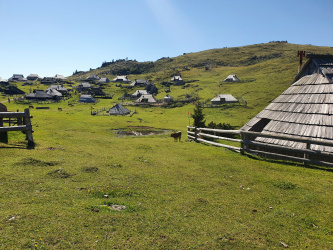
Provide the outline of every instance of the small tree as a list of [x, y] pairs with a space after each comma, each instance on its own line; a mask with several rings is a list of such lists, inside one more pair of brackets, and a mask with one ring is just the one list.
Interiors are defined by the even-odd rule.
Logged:
[[197, 103], [194, 110], [194, 114], [191, 114], [191, 116], [194, 120], [193, 126], [196, 127], [205, 127], [205, 115], [203, 114], [203, 110], [202, 106], [200, 102], [197, 102]]

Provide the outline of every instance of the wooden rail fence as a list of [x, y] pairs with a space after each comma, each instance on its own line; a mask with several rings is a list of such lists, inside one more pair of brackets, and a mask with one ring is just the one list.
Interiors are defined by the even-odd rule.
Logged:
[[[25, 109], [24, 112], [0, 112], [0, 142], [7, 143], [8, 143], [8, 132], [15, 131], [21, 131], [25, 133], [28, 141], [28, 147], [34, 147], [33, 134], [32, 136], [33, 131], [30, 118], [31, 118], [29, 109]], [[4, 123], [8, 123], [8, 126], [4, 126]], [[8, 118], [9, 119], [4, 119], [4, 118]], [[15, 125], [16, 126], [11, 126], [11, 125]]]
[[[311, 145], [319, 145], [333, 148], [333, 142], [328, 140], [324, 141], [314, 140], [306, 138], [289, 136], [280, 136], [255, 132], [236, 130], [227, 130], [203, 128], [199, 128], [187, 126], [188, 139], [230, 149], [243, 154], [247, 153], [253, 155], [257, 155], [261, 157], [292, 161], [295, 162], [300, 162], [305, 164], [318, 165], [332, 167], [333, 165], [333, 153], [315, 150], [311, 150]], [[269, 144], [254, 140], [258, 137], [262, 137], [304, 143], [306, 148], [301, 149], [285, 146]], [[240, 147], [224, 144], [220, 141], [226, 141], [239, 143]], [[222, 134], [238, 135], [239, 139], [230, 138], [225, 136], [219, 136]]]

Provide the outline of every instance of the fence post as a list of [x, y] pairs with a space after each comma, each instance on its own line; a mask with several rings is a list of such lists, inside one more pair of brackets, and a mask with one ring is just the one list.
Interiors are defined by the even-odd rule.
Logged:
[[[311, 148], [311, 144], [312, 143], [308, 142], [306, 144], [306, 149], [310, 150]], [[304, 156], [304, 158], [309, 160], [309, 154], [305, 153]], [[307, 162], [304, 162], [304, 165], [308, 165]]]
[[197, 127], [194, 128], [195, 132], [195, 142], [199, 142], [197, 140]]
[[24, 119], [26, 127], [27, 126], [31, 128], [31, 129], [26, 131], [26, 135], [28, 142], [28, 147], [30, 148], [34, 148], [35, 144], [33, 140], [32, 130], [30, 118], [30, 111], [29, 109], [25, 109], [24, 112], [26, 117]]
[[240, 132], [241, 138], [241, 149], [240, 150], [241, 154], [244, 154], [246, 148], [246, 144], [244, 144], [244, 141], [247, 140], [247, 136], [246, 135], [241, 132], [243, 131]]
[[[3, 132], [1, 133], [0, 131], [0, 142], [4, 143], [8, 143], [8, 134], [7, 132]], [[0, 117], [0, 127], [3, 127], [3, 118]]]

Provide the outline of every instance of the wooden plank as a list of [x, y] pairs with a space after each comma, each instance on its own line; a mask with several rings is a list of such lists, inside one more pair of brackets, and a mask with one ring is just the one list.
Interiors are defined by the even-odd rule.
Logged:
[[[35, 146], [33, 139], [32, 131], [33, 133], [32, 129], [28, 130], [27, 130], [26, 134], [28, 142], [28, 147], [30, 148], [34, 148]], [[24, 114], [25, 112], [26, 118], [25, 116], [24, 121], [27, 127], [31, 127], [30, 112], [30, 110], [29, 109], [25, 109]]]
[[195, 137], [188, 135], [188, 139], [192, 139], [195, 140]]
[[23, 112], [0, 112], [0, 118], [13, 118], [26, 117], [26, 114]]
[[198, 128], [199, 130], [213, 132], [221, 133], [234, 134], [240, 134], [241, 132], [241, 130], [226, 130], [216, 129], [202, 128]]
[[195, 132], [187, 131], [188, 134], [195, 135]]
[[333, 141], [323, 140], [325, 141], [314, 140], [302, 137], [285, 136], [268, 134], [261, 133], [255, 132], [242, 131], [241, 134], [252, 135], [252, 136], [270, 138], [279, 139], [283, 140], [299, 142], [306, 143], [314, 144], [319, 145], [329, 146], [333, 147]]
[[240, 152], [241, 148], [240, 147], [236, 147], [228, 145], [217, 143], [213, 142], [198, 138], [197, 140], [201, 142], [202, 142], [216, 146], [223, 147], [233, 150]]
[[302, 158], [290, 156], [274, 153], [264, 151], [245, 149], [242, 150], [242, 151], [252, 155], [263, 154], [272, 156], [280, 158], [282, 160], [287, 160], [299, 162], [315, 165], [320, 165], [328, 167], [333, 167], [333, 163], [326, 162], [322, 161], [309, 160], [309, 159]]
[[[7, 143], [8, 143], [8, 134], [5, 130], [4, 132], [0, 132], [0, 142]], [[0, 117], [0, 129], [3, 125], [3, 118]]]
[[20, 126], [16, 126], [4, 127], [0, 127], [0, 132], [4, 132], [17, 131], [32, 131], [32, 126], [30, 125], [24, 125]]
[[308, 149], [301, 149], [285, 146], [276, 145], [263, 143], [259, 142], [251, 141], [247, 140], [243, 140], [242, 143], [248, 145], [258, 146], [268, 148], [272, 148], [272, 149], [289, 151], [298, 153], [309, 154], [313, 155], [320, 156], [332, 157], [333, 160], [333, 154], [328, 152], [314, 150]]
[[239, 139], [235, 139], [226, 137], [222, 137], [209, 134], [199, 133], [198, 136], [203, 136], [212, 138], [224, 140], [236, 142], [241, 142], [241, 140]]

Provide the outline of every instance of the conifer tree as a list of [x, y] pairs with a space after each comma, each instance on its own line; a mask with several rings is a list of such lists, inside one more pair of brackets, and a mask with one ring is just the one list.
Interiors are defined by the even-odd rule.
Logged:
[[205, 121], [206, 123], [205, 116], [203, 113], [202, 103], [198, 102], [197, 103], [194, 110], [194, 114], [191, 115], [191, 116], [194, 120], [193, 126], [196, 127], [201, 127], [201, 128], [205, 127]]

